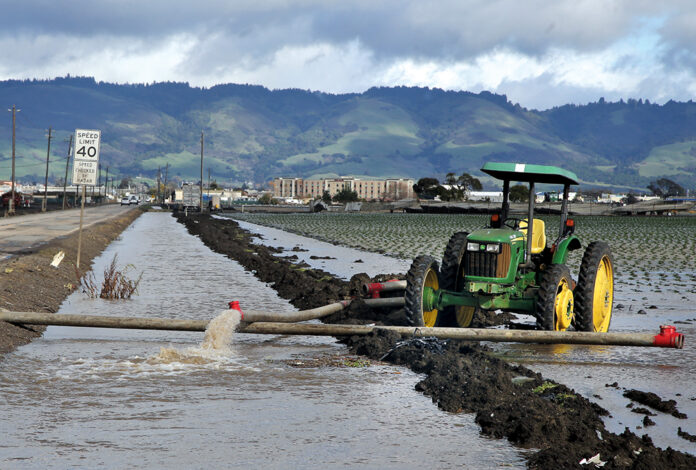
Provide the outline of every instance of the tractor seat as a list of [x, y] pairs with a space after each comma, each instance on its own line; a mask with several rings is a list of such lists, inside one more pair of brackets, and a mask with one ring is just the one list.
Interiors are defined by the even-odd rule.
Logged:
[[[540, 254], [546, 247], [545, 224], [543, 220], [534, 218], [533, 221], [533, 229], [531, 250], [531, 254]], [[521, 221], [519, 227], [520, 231], [523, 232], [526, 242], [528, 221], [526, 220]]]

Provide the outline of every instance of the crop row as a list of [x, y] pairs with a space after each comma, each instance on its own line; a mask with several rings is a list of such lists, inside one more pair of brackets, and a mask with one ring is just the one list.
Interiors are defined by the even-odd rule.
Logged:
[[[270, 226], [333, 243], [409, 259], [421, 254], [429, 254], [439, 259], [451, 235], [458, 231], [472, 231], [486, 226], [488, 217], [481, 215], [407, 214], [378, 214], [323, 213], [319, 214], [235, 214], [234, 217], [262, 225]], [[585, 247], [591, 241], [606, 241], [610, 246], [614, 255], [617, 274], [634, 279], [637, 286], [644, 279], [692, 282], [696, 279], [696, 217], [618, 217], [579, 216], [575, 218], [576, 232]], [[547, 240], [553, 241], [558, 233], [559, 217], [542, 216], [546, 223]], [[582, 257], [583, 249], [572, 252], [568, 263], [573, 272], [577, 272]]]

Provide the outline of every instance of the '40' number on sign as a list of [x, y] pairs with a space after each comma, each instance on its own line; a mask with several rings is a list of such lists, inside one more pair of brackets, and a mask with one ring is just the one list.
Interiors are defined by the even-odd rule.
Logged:
[[94, 158], [96, 155], [97, 151], [96, 147], [92, 146], [81, 146], [76, 152], [76, 154], [85, 157], [85, 156]]

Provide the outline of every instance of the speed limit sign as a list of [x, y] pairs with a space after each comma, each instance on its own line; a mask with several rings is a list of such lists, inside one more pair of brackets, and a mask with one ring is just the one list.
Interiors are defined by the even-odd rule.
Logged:
[[77, 129], [75, 135], [75, 154], [74, 158], [77, 160], [83, 160], [94, 161], [99, 159], [99, 151], [101, 130], [87, 130]]
[[74, 159], [73, 170], [73, 184], [77, 184], [93, 186], [97, 184], [97, 172], [99, 156], [101, 131], [97, 130], [76, 129], [75, 134]]

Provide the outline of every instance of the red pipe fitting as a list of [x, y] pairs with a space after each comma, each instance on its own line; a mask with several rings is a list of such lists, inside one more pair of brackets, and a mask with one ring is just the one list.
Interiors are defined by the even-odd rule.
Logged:
[[367, 283], [363, 285], [363, 289], [364, 293], [371, 296], [371, 298], [376, 299], [381, 297], [381, 291], [388, 289], [387, 284], [394, 282], [399, 282], [399, 279], [393, 279], [383, 282]]
[[660, 325], [660, 334], [654, 337], [653, 345], [659, 347], [683, 349], [684, 335], [680, 333], [676, 332], [676, 327], [671, 325]]
[[382, 283], [370, 283], [368, 284], [367, 285], [367, 290], [373, 299], [380, 298], [380, 293], [383, 289], [383, 287]]
[[240, 313], [240, 320], [243, 320], [244, 316], [244, 315], [240, 307], [239, 303], [240, 302], [235, 300], [228, 303], [229, 307], [229, 309], [234, 310], [238, 310]]

